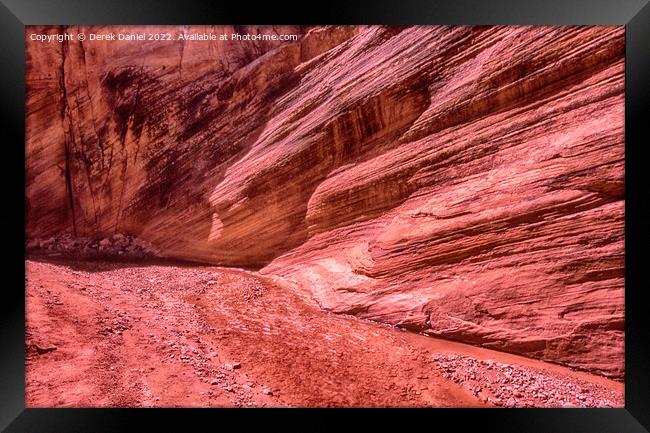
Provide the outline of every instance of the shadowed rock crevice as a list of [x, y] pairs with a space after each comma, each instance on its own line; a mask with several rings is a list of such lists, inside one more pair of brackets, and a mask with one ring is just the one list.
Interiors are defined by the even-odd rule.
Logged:
[[[71, 223], [73, 233], [76, 237], [77, 233], [74, 196], [72, 186], [72, 176], [70, 166], [70, 160], [71, 156], [67, 139], [64, 144], [64, 167], [65, 185], [68, 199], [67, 203], [71, 214]], [[67, 93], [65, 83], [65, 54], [66, 44], [61, 43], [61, 63], [59, 79], [59, 84], [62, 97], [61, 112], [61, 120], [62, 124], [68, 123], [70, 118], [69, 107], [67, 101]]]

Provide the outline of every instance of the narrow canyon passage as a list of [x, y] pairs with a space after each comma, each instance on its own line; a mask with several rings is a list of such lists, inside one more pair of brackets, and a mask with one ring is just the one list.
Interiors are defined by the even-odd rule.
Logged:
[[[295, 35], [290, 41], [71, 41], [58, 45], [26, 40], [25, 199], [27, 257], [75, 258], [77, 262], [29, 262], [27, 319], [33, 343], [28, 366], [29, 402], [40, 405], [61, 398], [57, 405], [369, 405], [622, 406], [621, 382], [589, 386], [598, 376], [622, 382], [625, 373], [625, 27], [621, 26], [219, 26], [33, 26], [29, 32], [51, 35], [59, 31], [127, 34], [135, 32]], [[153, 257], [226, 267], [190, 267], [171, 262], [145, 263], [140, 259]], [[577, 377], [555, 364], [597, 375]], [[553, 364], [532, 363], [504, 352]], [[402, 332], [392, 326], [446, 340]], [[121, 265], [92, 261], [119, 259]]]
[[226, 407], [419, 406], [444, 407], [543, 406], [623, 406], [623, 383], [517, 356], [418, 335], [373, 322], [321, 310], [308, 296], [288, 287], [283, 282], [241, 270], [165, 263], [79, 262], [26, 261], [27, 356], [27, 407]]

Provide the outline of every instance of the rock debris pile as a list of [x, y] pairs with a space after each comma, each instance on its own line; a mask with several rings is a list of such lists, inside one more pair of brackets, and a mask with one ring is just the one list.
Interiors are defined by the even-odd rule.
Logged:
[[111, 236], [100, 238], [75, 236], [69, 233], [64, 233], [60, 235], [44, 238], [34, 238], [26, 241], [26, 251], [31, 254], [51, 256], [90, 258], [94, 257], [103, 258], [145, 258], [158, 256], [158, 251], [150, 244], [131, 235], [120, 233], [116, 233]]
[[527, 368], [490, 360], [479, 360], [466, 356], [437, 354], [432, 360], [442, 372], [443, 377], [450, 379], [469, 389], [472, 394], [481, 400], [502, 407], [618, 407], [622, 405], [621, 396], [596, 384], [583, 381], [574, 377], [564, 376], [532, 368]]

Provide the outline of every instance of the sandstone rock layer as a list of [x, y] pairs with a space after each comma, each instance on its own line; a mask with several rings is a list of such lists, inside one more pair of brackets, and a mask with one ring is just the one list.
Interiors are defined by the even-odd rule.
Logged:
[[[213, 31], [300, 35], [296, 42], [187, 41], [27, 43], [27, 236], [33, 238], [71, 232], [78, 236], [105, 236], [124, 232], [150, 242], [167, 257], [252, 268], [308, 290], [323, 308], [397, 325], [433, 335], [533, 357], [617, 378], [624, 375], [624, 27], [297, 27], [139, 27], [138, 31], [175, 32]], [[133, 31], [129, 28], [70, 28], [70, 32]], [[62, 28], [28, 27], [28, 31], [56, 33]]]

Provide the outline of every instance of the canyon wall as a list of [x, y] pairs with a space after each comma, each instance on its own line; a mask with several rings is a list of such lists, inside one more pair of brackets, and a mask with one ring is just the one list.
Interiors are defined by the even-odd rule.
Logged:
[[[166, 257], [257, 269], [311, 294], [323, 308], [401, 326], [419, 332], [529, 356], [617, 378], [624, 375], [624, 27], [295, 27], [226, 27], [138, 27], [137, 31], [298, 34], [297, 42], [212, 41], [27, 43], [27, 103], [26, 186], [28, 239], [70, 232], [79, 236], [105, 236], [121, 231], [152, 243]], [[133, 31], [129, 28], [69, 28], [72, 33]], [[55, 33], [66, 29], [27, 27], [27, 32]]]

